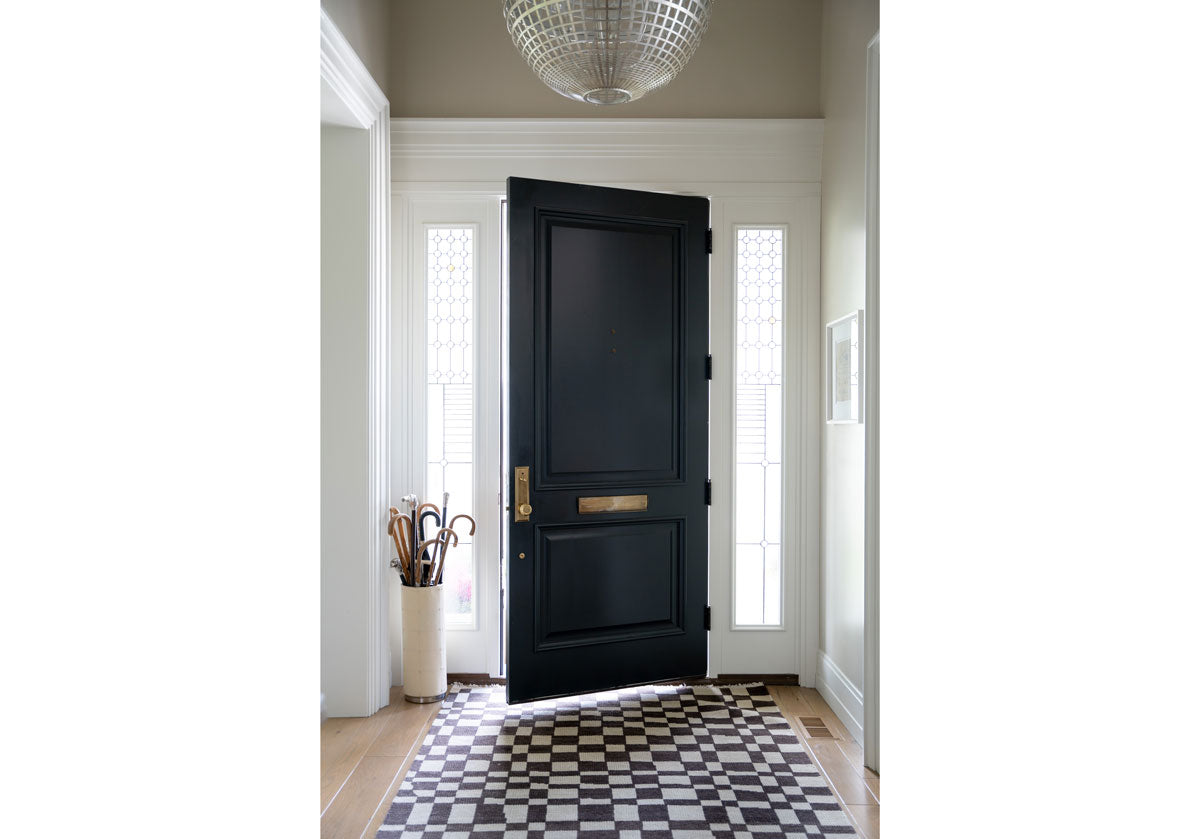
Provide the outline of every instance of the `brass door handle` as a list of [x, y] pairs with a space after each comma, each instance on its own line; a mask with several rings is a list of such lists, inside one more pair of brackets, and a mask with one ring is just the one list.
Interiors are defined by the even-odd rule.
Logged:
[[529, 502], [529, 467], [525, 466], [515, 467], [514, 494], [514, 522], [528, 522], [532, 511], [532, 507]]

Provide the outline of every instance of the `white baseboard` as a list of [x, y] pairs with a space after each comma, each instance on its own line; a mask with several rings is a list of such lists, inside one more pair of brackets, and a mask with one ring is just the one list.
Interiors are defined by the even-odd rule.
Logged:
[[863, 741], [864, 709], [864, 694], [846, 676], [829, 656], [823, 651], [818, 652], [818, 670], [816, 688], [818, 692], [826, 701], [856, 741], [861, 745]]

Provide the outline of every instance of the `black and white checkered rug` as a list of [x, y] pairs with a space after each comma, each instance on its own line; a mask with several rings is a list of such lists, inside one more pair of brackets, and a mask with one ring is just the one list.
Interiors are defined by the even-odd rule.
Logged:
[[652, 686], [511, 706], [505, 704], [503, 687], [455, 686], [447, 697], [391, 806], [377, 837], [438, 837], [445, 839], [484, 837], [654, 839], [674, 837], [754, 838], [774, 836], [855, 836], [851, 823], [763, 685], [724, 687]]

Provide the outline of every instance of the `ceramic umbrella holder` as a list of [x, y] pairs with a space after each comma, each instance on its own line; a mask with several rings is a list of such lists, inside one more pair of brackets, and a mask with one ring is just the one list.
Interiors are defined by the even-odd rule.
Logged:
[[429, 586], [401, 586], [403, 685], [406, 700], [415, 703], [437, 702], [445, 697], [447, 689], [447, 666], [444, 621], [444, 584]]

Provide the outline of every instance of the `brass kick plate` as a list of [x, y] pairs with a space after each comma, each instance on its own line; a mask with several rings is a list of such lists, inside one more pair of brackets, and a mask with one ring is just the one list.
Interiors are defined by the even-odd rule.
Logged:
[[610, 513], [615, 512], [639, 512], [647, 510], [648, 502], [648, 495], [640, 495], [578, 497], [577, 502], [578, 514]]

